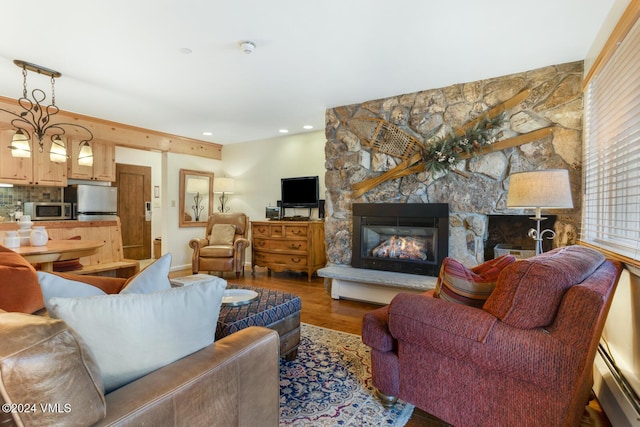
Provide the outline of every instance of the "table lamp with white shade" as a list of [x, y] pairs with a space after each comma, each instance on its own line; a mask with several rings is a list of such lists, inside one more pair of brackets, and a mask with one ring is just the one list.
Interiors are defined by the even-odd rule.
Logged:
[[549, 169], [535, 171], [515, 173], [510, 175], [507, 202], [507, 208], [535, 208], [535, 217], [529, 218], [536, 221], [536, 227], [529, 230], [528, 235], [536, 241], [536, 256], [543, 252], [542, 246], [543, 235], [549, 233], [549, 240], [555, 237], [555, 231], [549, 229], [540, 231], [540, 222], [548, 218], [541, 217], [541, 209], [552, 209], [573, 208], [568, 169]]
[[226, 194], [232, 194], [235, 190], [235, 183], [233, 178], [227, 177], [214, 178], [214, 193], [221, 193], [221, 196], [219, 197], [220, 205], [218, 208], [219, 212], [224, 213], [229, 211], [229, 207], [225, 206], [227, 199]]

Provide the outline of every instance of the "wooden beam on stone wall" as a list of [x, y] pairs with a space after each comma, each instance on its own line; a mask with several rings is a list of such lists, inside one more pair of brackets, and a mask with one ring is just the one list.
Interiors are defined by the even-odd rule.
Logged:
[[[88, 128], [94, 135], [95, 139], [111, 142], [117, 146], [138, 149], [148, 151], [156, 151], [191, 155], [218, 160], [222, 160], [222, 145], [147, 129], [60, 110], [55, 117], [55, 122], [65, 122], [77, 124]], [[0, 96], [0, 107], [18, 113], [19, 108], [16, 100]], [[11, 116], [0, 112], [0, 129], [8, 129], [13, 128], [10, 124]]]
[[[410, 158], [400, 163], [392, 169], [387, 171], [380, 175], [360, 182], [352, 184], [352, 197], [359, 197], [376, 186], [386, 181], [401, 178], [413, 174], [426, 171], [426, 165], [422, 161], [420, 153], [416, 153]], [[555, 129], [552, 127], [546, 127], [525, 134], [521, 134], [495, 143], [484, 147], [476, 152], [467, 154], [462, 154], [459, 159], [464, 160], [472, 158], [472, 157], [523, 145], [546, 137], [552, 134]], [[459, 173], [463, 176], [468, 177], [465, 172], [451, 169], [452, 172]]]
[[530, 95], [531, 91], [530, 89], [524, 89], [513, 97], [496, 106], [485, 112], [475, 119], [471, 120], [455, 131], [456, 135], [460, 136], [464, 135], [467, 130], [472, 128], [486, 118], [492, 119], [517, 105], [524, 100]]
[[460, 155], [461, 160], [469, 159], [475, 156], [482, 155], [526, 144], [546, 137], [552, 134], [555, 128], [551, 127], [546, 127], [527, 133], [518, 135], [504, 140], [498, 141], [493, 144], [482, 147], [481, 149], [473, 153]]

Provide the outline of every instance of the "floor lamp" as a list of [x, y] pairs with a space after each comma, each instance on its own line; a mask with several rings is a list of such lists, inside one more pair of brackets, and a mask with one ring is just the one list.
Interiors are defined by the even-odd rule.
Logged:
[[507, 202], [507, 208], [535, 208], [535, 217], [529, 218], [536, 221], [536, 227], [529, 230], [528, 234], [536, 243], [536, 256], [543, 252], [542, 246], [543, 236], [548, 233], [551, 240], [555, 237], [555, 231], [548, 229], [540, 231], [540, 222], [548, 218], [541, 217], [541, 209], [573, 208], [568, 170], [562, 169], [550, 169], [535, 171], [510, 174]]
[[221, 193], [221, 196], [219, 197], [220, 205], [218, 208], [219, 212], [224, 213], [229, 211], [229, 207], [225, 206], [227, 199], [226, 194], [233, 194], [235, 187], [235, 183], [233, 178], [225, 177], [219, 178], [214, 178], [214, 193]]

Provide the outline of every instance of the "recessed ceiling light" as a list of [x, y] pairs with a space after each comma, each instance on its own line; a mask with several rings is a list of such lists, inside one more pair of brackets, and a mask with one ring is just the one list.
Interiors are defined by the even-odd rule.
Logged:
[[313, 126], [311, 125], [304, 125], [303, 128], [307, 130], [313, 129]]
[[202, 133], [204, 134], [202, 135], [207, 136], [211, 136], [214, 134], [211, 132], [206, 131]]
[[183, 54], [190, 54], [192, 53], [192, 49], [184, 47], [179, 49], [179, 52]]
[[281, 129], [280, 128], [279, 133], [287, 133], [290, 132], [286, 129]]

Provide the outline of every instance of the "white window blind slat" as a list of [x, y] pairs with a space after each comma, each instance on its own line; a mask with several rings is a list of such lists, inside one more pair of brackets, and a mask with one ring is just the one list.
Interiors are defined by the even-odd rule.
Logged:
[[633, 27], [610, 60], [589, 83], [585, 95], [585, 142], [583, 168], [584, 173], [583, 192], [583, 215], [581, 240], [636, 261], [640, 261], [640, 36], [640, 20]]
[[[628, 103], [622, 104], [616, 101], [622, 98], [629, 98], [628, 93], [638, 93], [640, 85], [640, 76], [626, 76], [627, 80], [619, 79], [618, 86], [612, 87], [608, 85], [587, 91], [598, 94], [607, 95], [608, 99], [601, 99], [585, 108], [588, 115], [594, 107], [601, 115], [591, 117], [592, 124], [596, 125], [600, 124], [607, 119], [616, 123], [631, 118], [624, 113], [634, 110], [637, 106], [639, 101], [636, 99], [627, 99]], [[636, 63], [634, 68], [630, 72], [640, 68], [640, 64]], [[605, 76], [602, 76], [594, 85], [599, 84]]]

